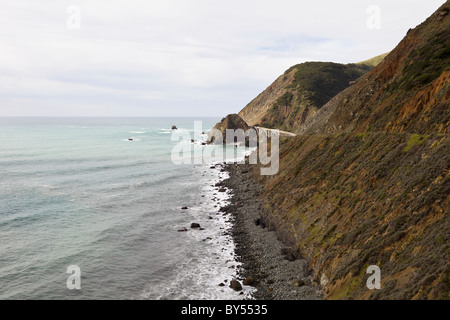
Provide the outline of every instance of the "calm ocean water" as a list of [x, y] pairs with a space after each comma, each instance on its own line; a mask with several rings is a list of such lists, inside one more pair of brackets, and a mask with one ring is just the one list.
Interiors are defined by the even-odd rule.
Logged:
[[[202, 120], [203, 131], [209, 131], [219, 119], [167, 118], [0, 118], [0, 299], [239, 299], [243, 297], [226, 286], [220, 288], [218, 284], [235, 276], [238, 264], [235, 260], [233, 241], [227, 233], [231, 223], [218, 210], [227, 200], [227, 193], [217, 193], [213, 185], [227, 174], [211, 168], [209, 163], [176, 165], [171, 159], [172, 149], [180, 143], [171, 139], [171, 126], [175, 124], [184, 136], [183, 146], [203, 151], [214, 147], [190, 144], [189, 135], [193, 138], [194, 120]], [[67, 267], [77, 264], [81, 271], [81, 290], [69, 290], [66, 284], [68, 278]], [[205, 230], [190, 230], [191, 222], [198, 222]], [[236, 148], [239, 157], [249, 150]], [[184, 227], [188, 228], [188, 232], [177, 232]], [[185, 205], [189, 210], [180, 210]], [[250, 289], [244, 288], [247, 295]]]

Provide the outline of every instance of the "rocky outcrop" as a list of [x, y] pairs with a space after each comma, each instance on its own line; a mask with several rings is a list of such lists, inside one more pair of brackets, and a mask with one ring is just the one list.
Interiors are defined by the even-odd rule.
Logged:
[[227, 130], [231, 129], [232, 130], [242, 129], [244, 133], [250, 128], [246, 122], [237, 114], [229, 114], [218, 123], [214, 127], [209, 133], [207, 139], [207, 143], [220, 144], [227, 142]]

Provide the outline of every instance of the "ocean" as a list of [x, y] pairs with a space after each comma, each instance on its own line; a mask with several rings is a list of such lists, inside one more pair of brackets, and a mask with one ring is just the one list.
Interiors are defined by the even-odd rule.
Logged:
[[[236, 276], [239, 264], [236, 260], [233, 241], [230, 232], [232, 222], [228, 216], [219, 212], [220, 207], [226, 204], [230, 191], [218, 192], [216, 183], [228, 175], [210, 164], [220, 162], [211, 150], [231, 152], [239, 159], [249, 152], [248, 148], [227, 146], [214, 147], [200, 144], [207, 138], [198, 129], [199, 120], [204, 131], [209, 131], [220, 118], [190, 118], [0, 118], [0, 299], [242, 299], [251, 295], [252, 289], [244, 286], [243, 294], [234, 291], [226, 284]], [[78, 280], [73, 280], [71, 266], [76, 266], [81, 274]], [[200, 224], [201, 228], [191, 229], [192, 222]], [[180, 153], [185, 161], [178, 164]], [[78, 281], [79, 289], [70, 286]], [[178, 131], [171, 130], [172, 125], [177, 125]], [[229, 157], [224, 161], [236, 160]]]

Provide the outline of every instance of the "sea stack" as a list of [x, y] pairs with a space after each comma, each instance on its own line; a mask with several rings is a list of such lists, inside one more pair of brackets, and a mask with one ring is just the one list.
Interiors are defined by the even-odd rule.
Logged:
[[[234, 130], [241, 129], [245, 132], [250, 129], [247, 123], [237, 114], [229, 114], [218, 123], [215, 126], [211, 132], [209, 132], [206, 143], [211, 144], [217, 144], [226, 143], [226, 133], [227, 129], [232, 129]], [[217, 136], [218, 131], [222, 139], [221, 141], [218, 141]], [[241, 141], [242, 145], [245, 141]], [[246, 142], [249, 140], [246, 138]]]

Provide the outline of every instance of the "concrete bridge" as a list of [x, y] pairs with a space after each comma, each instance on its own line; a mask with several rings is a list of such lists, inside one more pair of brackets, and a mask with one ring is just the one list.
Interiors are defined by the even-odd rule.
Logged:
[[255, 126], [254, 128], [256, 129], [258, 134], [263, 133], [267, 134], [271, 136], [282, 136], [295, 137], [296, 135], [296, 134], [289, 132], [276, 129], [273, 129]]

